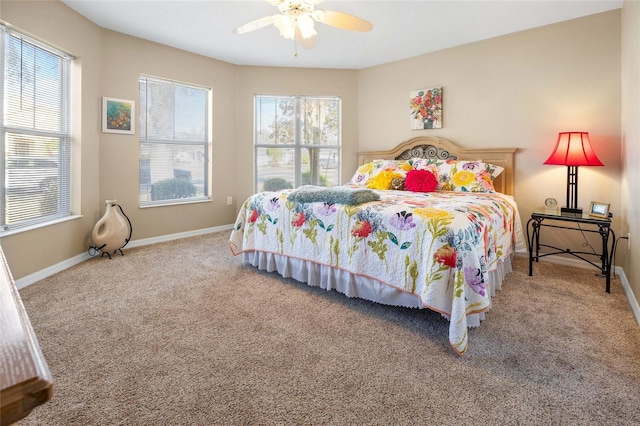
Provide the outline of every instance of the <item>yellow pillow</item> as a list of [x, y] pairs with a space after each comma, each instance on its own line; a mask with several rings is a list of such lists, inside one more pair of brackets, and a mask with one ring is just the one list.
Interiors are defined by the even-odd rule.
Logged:
[[376, 175], [367, 182], [367, 187], [373, 189], [387, 190], [391, 188], [391, 183], [394, 178], [404, 178], [403, 174], [397, 172], [393, 170], [383, 170]]

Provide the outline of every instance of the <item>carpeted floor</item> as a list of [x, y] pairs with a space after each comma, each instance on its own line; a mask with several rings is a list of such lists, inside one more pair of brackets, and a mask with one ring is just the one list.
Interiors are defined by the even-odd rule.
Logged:
[[126, 250], [122, 257], [92, 259], [21, 290], [22, 298], [54, 378], [54, 398], [36, 410], [19, 425], [221, 425], [324, 424], [411, 425], [415, 424], [568, 425], [640, 425], [640, 330], [618, 280], [613, 280], [611, 294], [604, 293], [604, 281], [592, 271], [542, 263], [535, 265], [533, 278], [527, 276], [527, 260], [517, 257], [501, 291], [495, 296], [493, 309], [479, 328], [471, 329], [467, 355], [459, 358], [448, 345], [448, 322], [434, 312], [385, 306], [314, 288], [242, 265], [227, 249], [228, 233], [219, 233]]

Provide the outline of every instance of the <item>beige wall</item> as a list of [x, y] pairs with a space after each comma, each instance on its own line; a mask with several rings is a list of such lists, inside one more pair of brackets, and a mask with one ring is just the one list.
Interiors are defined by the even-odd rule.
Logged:
[[[625, 1], [622, 10], [622, 144], [622, 209], [625, 213], [623, 219], [631, 236], [631, 250], [622, 266], [635, 296], [636, 301], [640, 301], [640, 264], [637, 260], [640, 255], [640, 122], [640, 58], [640, 2], [632, 1]], [[626, 246], [623, 240], [621, 246]]]
[[235, 66], [226, 63], [104, 29], [100, 49], [102, 53], [103, 73], [101, 95], [139, 101], [139, 75], [144, 74], [213, 88], [213, 123], [212, 148], [210, 157], [213, 172], [211, 202], [147, 208], [139, 208], [139, 131], [134, 135], [100, 134], [99, 160], [100, 200], [117, 199], [133, 224], [133, 239], [141, 239], [230, 224], [235, 220], [236, 208], [226, 204], [226, 196], [234, 196], [235, 124]]
[[100, 29], [59, 2], [14, 2], [2, 1], [1, 19], [12, 26], [54, 46], [74, 56], [73, 73], [81, 78], [73, 78], [72, 97], [72, 124], [73, 128], [72, 155], [73, 168], [72, 187], [74, 198], [72, 213], [83, 216], [60, 224], [48, 226], [31, 231], [3, 237], [0, 241], [13, 275], [17, 279], [64, 261], [86, 251], [90, 243], [89, 231], [99, 216], [100, 205], [99, 158], [99, 120], [102, 68], [100, 48], [102, 33]]
[[[524, 225], [533, 210], [542, 205], [545, 198], [554, 197], [564, 206], [566, 197], [566, 167], [542, 165], [554, 147], [558, 131], [589, 131], [595, 151], [606, 167], [581, 167], [579, 174], [579, 205], [588, 207], [591, 200], [610, 203], [612, 211], [618, 216], [615, 221], [616, 233], [620, 228], [620, 120], [620, 11], [614, 11], [534, 29], [361, 70], [359, 74], [359, 133], [361, 150], [389, 149], [401, 141], [420, 135], [434, 135], [450, 139], [465, 147], [517, 147], [515, 185], [515, 195]], [[408, 99], [410, 90], [443, 86], [443, 129], [410, 131], [408, 113]], [[577, 249], [583, 241], [579, 232], [544, 236], [551, 241]], [[590, 241], [598, 249], [598, 236]]]
[[[45, 42], [55, 45], [76, 56], [75, 71], [83, 90], [75, 90], [74, 115], [74, 158], [83, 173], [75, 175], [74, 186], [82, 191], [74, 198], [83, 202], [74, 207], [74, 213], [83, 215], [81, 219], [4, 237], [1, 241], [15, 279], [19, 279], [86, 252], [91, 243], [91, 229], [103, 213], [105, 199], [117, 199], [133, 223], [133, 241], [234, 223], [238, 206], [253, 192], [252, 145], [253, 94], [282, 94], [335, 95], [343, 97], [343, 111], [344, 176], [350, 177], [355, 167], [358, 140], [357, 129], [357, 71], [338, 70], [241, 67], [99, 28], [59, 2], [3, 1], [1, 19]], [[212, 183], [212, 202], [142, 209], [138, 207], [138, 135], [117, 135], [100, 133], [101, 96], [129, 99], [138, 101], [138, 78], [141, 73], [205, 86], [213, 88]], [[234, 205], [226, 206], [227, 196], [233, 197]], [[49, 243], [56, 240], [55, 248]]]
[[[252, 146], [253, 94], [278, 94], [339, 95], [343, 101], [343, 153], [342, 182], [348, 180], [356, 167], [356, 151], [386, 149], [412, 137], [425, 134], [442, 136], [469, 147], [517, 146], [516, 196], [524, 219], [547, 197], [552, 196], [564, 203], [565, 168], [541, 165], [551, 151], [558, 131], [589, 130], [597, 153], [607, 167], [580, 169], [580, 204], [595, 200], [611, 203], [616, 216], [616, 233], [626, 233], [626, 224], [620, 212], [626, 211], [630, 229], [638, 231], [638, 206], [624, 200], [638, 193], [637, 178], [623, 180], [623, 193], [620, 188], [621, 169], [631, 170], [630, 153], [637, 159], [638, 131], [629, 124], [625, 129], [626, 144], [621, 146], [620, 11], [614, 11], [467, 45], [363, 70], [302, 69], [236, 66], [99, 28], [57, 1], [32, 2], [2, 0], [0, 19], [77, 57], [74, 69], [82, 75], [74, 89], [74, 162], [80, 172], [74, 175], [75, 211], [83, 218], [0, 239], [16, 279], [87, 252], [91, 230], [103, 211], [104, 199], [116, 198], [134, 223], [134, 240], [231, 224], [240, 205], [253, 191]], [[213, 87], [212, 201], [201, 204], [140, 209], [138, 205], [138, 137], [100, 133], [100, 97], [105, 96], [138, 100], [138, 76], [142, 73]], [[413, 89], [444, 86], [444, 129], [429, 131], [409, 131], [408, 94]], [[637, 6], [627, 6], [627, 60], [636, 70], [638, 45]], [[619, 257], [637, 282], [640, 272], [633, 267], [621, 248]], [[628, 116], [637, 116], [638, 98], [624, 103]], [[637, 73], [627, 84], [638, 93]], [[234, 206], [226, 206], [226, 196], [234, 197]], [[621, 148], [627, 157], [621, 162]]]
[[[235, 220], [236, 206], [226, 206], [226, 197], [235, 195], [234, 179], [235, 143], [235, 66], [226, 63], [102, 29], [77, 14], [60, 2], [3, 1], [1, 19], [20, 30], [74, 55], [74, 82], [73, 151], [74, 173], [74, 214], [83, 215], [79, 219], [3, 237], [1, 241], [15, 280], [87, 252], [91, 242], [91, 230], [104, 211], [104, 199], [117, 199], [133, 223], [133, 240], [142, 239], [230, 224]], [[142, 209], [138, 207], [138, 135], [117, 135], [100, 133], [101, 96], [138, 100], [138, 80], [140, 73], [203, 85], [213, 89], [213, 125], [211, 154], [213, 174], [211, 202], [179, 206], [169, 206]]]

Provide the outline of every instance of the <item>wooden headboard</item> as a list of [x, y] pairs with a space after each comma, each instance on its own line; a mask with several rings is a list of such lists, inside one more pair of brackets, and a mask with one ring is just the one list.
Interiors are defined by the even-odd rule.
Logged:
[[372, 151], [358, 152], [358, 166], [379, 159], [396, 159], [425, 158], [442, 159], [477, 160], [503, 167], [504, 171], [494, 180], [494, 188], [499, 192], [510, 195], [514, 195], [514, 164], [516, 148], [497, 148], [467, 149], [459, 146], [447, 139], [430, 136], [421, 136], [409, 140], [388, 151]]

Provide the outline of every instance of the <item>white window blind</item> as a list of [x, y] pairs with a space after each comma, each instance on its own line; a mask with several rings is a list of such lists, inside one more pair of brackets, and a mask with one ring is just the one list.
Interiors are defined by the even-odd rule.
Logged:
[[209, 116], [211, 97], [211, 89], [203, 87], [145, 76], [140, 76], [140, 206], [146, 206], [171, 203], [180, 203], [207, 200], [209, 184], [208, 172], [209, 126]]
[[306, 96], [278, 96], [256, 95], [254, 100], [255, 104], [255, 127], [254, 131], [256, 191], [285, 189], [306, 185], [334, 186], [340, 184], [341, 134], [341, 101], [340, 97]]
[[2, 175], [3, 179], [1, 225], [4, 232], [44, 223], [70, 215], [70, 149], [71, 145], [70, 104], [70, 69], [71, 57], [55, 49], [1, 25], [2, 40], [0, 44], [3, 75], [0, 84], [4, 102], [0, 105], [2, 118], [0, 129], [0, 142], [3, 148]]

